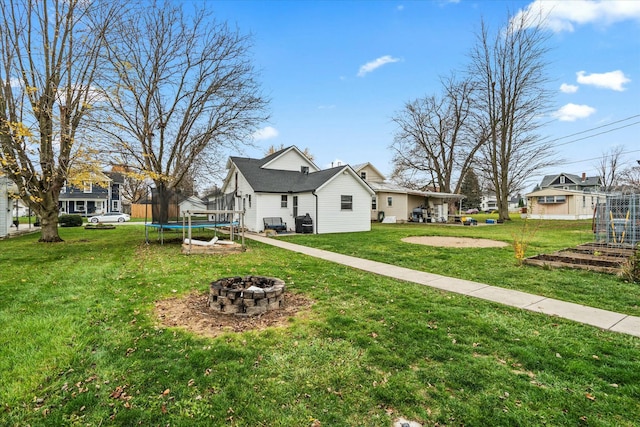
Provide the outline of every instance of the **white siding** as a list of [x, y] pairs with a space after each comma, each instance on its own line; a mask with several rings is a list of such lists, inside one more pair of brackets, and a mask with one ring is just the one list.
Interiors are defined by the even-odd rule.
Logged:
[[8, 234], [12, 219], [10, 210], [10, 206], [8, 198], [7, 183], [8, 180], [4, 177], [0, 177], [0, 237], [4, 237]]
[[293, 149], [286, 152], [274, 159], [266, 165], [265, 165], [267, 169], [276, 170], [297, 171], [301, 171], [301, 166], [305, 166], [309, 167], [309, 171], [312, 172], [317, 171], [317, 168], [304, 156], [297, 151]]
[[292, 198], [289, 194], [287, 208], [281, 208], [281, 194], [259, 193], [257, 198], [258, 202], [258, 208], [256, 214], [256, 219], [254, 231], [264, 231], [264, 225], [263, 221], [265, 217], [281, 217], [283, 222], [287, 224], [288, 229], [294, 228], [294, 223], [291, 217], [292, 207]]
[[[314, 221], [314, 226], [317, 225], [317, 232], [322, 233], [370, 231], [371, 227], [370, 215], [371, 213], [371, 194], [352, 175], [340, 173], [336, 178], [332, 180], [320, 190], [317, 192], [318, 196], [318, 201], [319, 221]], [[341, 210], [341, 195], [351, 195], [353, 199], [352, 211]]]
[[298, 196], [298, 216], [303, 216], [308, 213], [315, 223], [315, 197], [310, 193], [287, 194], [288, 198], [287, 208], [281, 208], [281, 197], [283, 194], [258, 193], [256, 198], [257, 202], [256, 217], [251, 229], [253, 231], [263, 231], [263, 218], [268, 217], [280, 217], [286, 223], [289, 230], [295, 231], [295, 221], [293, 205], [293, 197]]

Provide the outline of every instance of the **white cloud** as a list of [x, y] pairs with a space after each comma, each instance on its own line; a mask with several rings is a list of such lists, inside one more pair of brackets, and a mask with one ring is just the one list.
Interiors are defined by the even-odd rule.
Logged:
[[574, 31], [576, 25], [581, 25], [591, 23], [605, 24], [607, 25], [626, 20], [640, 20], [640, 2], [633, 0], [535, 0], [524, 11], [520, 11], [512, 20], [517, 21], [525, 13], [529, 13], [537, 22], [531, 22], [530, 26], [538, 25], [542, 21], [545, 26], [555, 32]]
[[404, 9], [404, 5], [398, 5], [396, 9], [399, 11], [403, 11]]
[[367, 63], [361, 66], [357, 75], [358, 77], [362, 77], [365, 75], [386, 64], [391, 63], [399, 62], [401, 60], [398, 58], [394, 58], [389, 55], [385, 55]]
[[586, 85], [592, 85], [600, 88], [609, 89], [617, 91], [623, 91], [626, 89], [623, 85], [630, 82], [631, 80], [625, 76], [621, 69], [604, 73], [593, 73], [587, 75], [585, 71], [580, 71], [576, 73], [578, 83]]
[[579, 88], [578, 86], [564, 83], [560, 85], [560, 91], [564, 93], [573, 93], [577, 92]]
[[253, 133], [252, 137], [254, 141], [256, 141], [272, 139], [278, 136], [279, 134], [278, 130], [270, 126], [267, 126], [261, 129], [260, 129]]
[[587, 105], [579, 105], [571, 103], [565, 105], [553, 114], [558, 120], [563, 121], [568, 121], [572, 122], [576, 120], [586, 118], [595, 113], [596, 109]]

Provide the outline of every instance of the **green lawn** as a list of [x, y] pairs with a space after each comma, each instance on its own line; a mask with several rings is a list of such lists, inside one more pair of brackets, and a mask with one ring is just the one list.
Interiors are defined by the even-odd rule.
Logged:
[[[591, 221], [524, 221], [519, 218], [505, 224], [477, 226], [473, 227], [429, 224], [374, 224], [372, 233], [353, 233], [318, 235], [296, 235], [281, 238], [291, 242], [423, 271], [475, 281], [492, 285], [541, 295], [632, 315], [640, 316], [640, 284], [626, 282], [613, 275], [566, 269], [544, 269], [539, 267], [518, 265], [512, 245], [515, 237], [522, 236], [523, 232], [530, 236], [527, 256], [546, 253], [592, 241]], [[403, 237], [424, 235], [457, 236], [492, 239], [509, 243], [508, 247], [475, 249], [469, 248], [452, 249], [434, 247], [400, 242]], [[473, 215], [482, 219], [481, 215]]]
[[[250, 241], [247, 253], [221, 256], [184, 256], [177, 244], [144, 244], [144, 228], [136, 225], [110, 230], [60, 229], [65, 244], [39, 244], [37, 234], [0, 241], [0, 426], [70, 425], [95, 426], [165, 425], [180, 426], [389, 426], [399, 415], [427, 426], [546, 425], [633, 426], [640, 417], [640, 339], [558, 319], [377, 276]], [[511, 249], [459, 250], [430, 248], [398, 242], [403, 235], [432, 234], [465, 235], [510, 241], [514, 225], [486, 227], [429, 226], [375, 226], [373, 232], [327, 236], [294, 236], [293, 241], [438, 273], [537, 292], [548, 292], [561, 299], [594, 301], [594, 305], [638, 315], [639, 285], [626, 284], [619, 279], [599, 274], [517, 267]], [[311, 309], [289, 320], [288, 327], [207, 338], [159, 325], [153, 312], [154, 301], [208, 288], [208, 282], [222, 277], [248, 274], [275, 276], [285, 280], [289, 291], [303, 294], [316, 302]], [[529, 250], [534, 253], [576, 244], [589, 239], [585, 224], [565, 223], [539, 229]]]

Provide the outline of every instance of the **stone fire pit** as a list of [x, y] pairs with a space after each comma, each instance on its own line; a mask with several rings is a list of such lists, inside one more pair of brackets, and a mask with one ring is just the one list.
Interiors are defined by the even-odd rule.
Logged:
[[213, 311], [240, 316], [255, 316], [273, 310], [282, 308], [284, 301], [285, 282], [280, 279], [260, 276], [247, 276], [243, 277], [233, 277], [218, 279], [210, 284], [209, 306]]

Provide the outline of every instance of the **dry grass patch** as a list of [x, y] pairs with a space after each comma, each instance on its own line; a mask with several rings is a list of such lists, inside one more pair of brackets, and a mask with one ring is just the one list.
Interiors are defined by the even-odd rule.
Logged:
[[411, 237], [403, 238], [402, 241], [407, 243], [418, 244], [441, 247], [470, 248], [481, 248], [504, 247], [509, 245], [508, 243], [494, 240], [477, 238], [458, 237], [446, 236], [413, 236]]
[[155, 302], [155, 313], [161, 324], [167, 327], [178, 327], [189, 331], [200, 336], [213, 338], [228, 332], [244, 332], [252, 330], [262, 330], [272, 327], [286, 327], [289, 318], [296, 315], [312, 306], [313, 301], [302, 295], [289, 292], [285, 296], [283, 308], [266, 312], [260, 315], [251, 317], [243, 317], [211, 311], [208, 305], [208, 293], [193, 292], [181, 297], [171, 298]]

